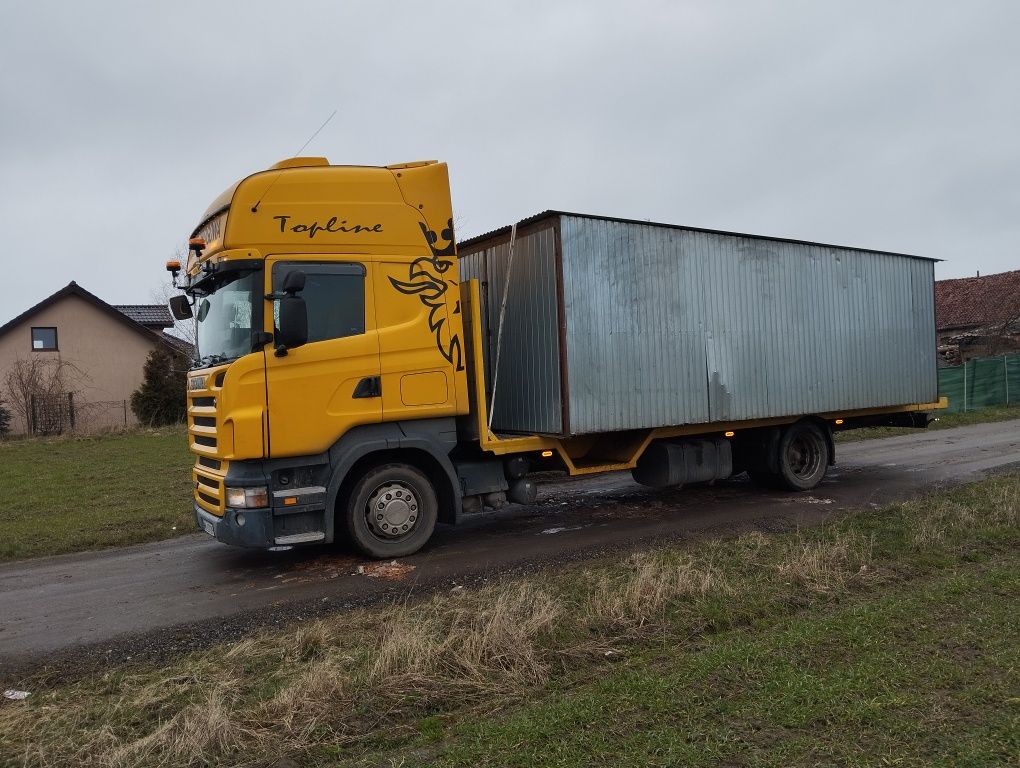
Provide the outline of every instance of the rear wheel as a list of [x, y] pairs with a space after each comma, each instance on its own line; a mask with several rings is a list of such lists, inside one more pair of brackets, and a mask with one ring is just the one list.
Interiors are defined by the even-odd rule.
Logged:
[[803, 421], [794, 424], [787, 428], [779, 441], [777, 462], [779, 471], [776, 480], [779, 486], [791, 490], [810, 490], [819, 484], [826, 474], [830, 460], [829, 443], [821, 429], [815, 423]]
[[[829, 441], [821, 428], [813, 422], [801, 421], [786, 427], [777, 441], [763, 444], [754, 456], [754, 460], [747, 470], [749, 477], [761, 487], [799, 491], [809, 490], [818, 485], [824, 477], [831, 459]], [[776, 467], [776, 471], [771, 470], [772, 465]]]
[[391, 463], [370, 469], [354, 486], [348, 498], [346, 512], [346, 527], [355, 546], [365, 554], [377, 558], [389, 558], [409, 555], [419, 550], [430, 538], [435, 528], [438, 506], [436, 492], [426, 475], [409, 464]]

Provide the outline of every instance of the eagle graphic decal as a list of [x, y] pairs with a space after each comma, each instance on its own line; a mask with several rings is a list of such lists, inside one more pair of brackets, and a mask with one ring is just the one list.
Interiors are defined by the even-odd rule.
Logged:
[[[417, 295], [421, 303], [429, 309], [428, 321], [430, 330], [434, 333], [438, 352], [459, 371], [464, 370], [462, 343], [458, 335], [452, 332], [445, 313], [446, 293], [450, 288], [457, 289], [456, 281], [444, 279], [444, 275], [454, 264], [455, 243], [452, 217], [438, 236], [423, 223], [419, 223], [432, 255], [415, 259], [410, 265], [407, 281], [388, 278], [397, 291], [407, 295]], [[455, 315], [460, 313], [460, 301], [458, 300], [453, 311]], [[440, 238], [447, 244], [439, 249], [436, 245]]]

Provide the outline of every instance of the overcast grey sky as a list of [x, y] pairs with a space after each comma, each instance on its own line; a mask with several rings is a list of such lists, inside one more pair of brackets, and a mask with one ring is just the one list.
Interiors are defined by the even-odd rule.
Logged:
[[210, 201], [233, 181], [294, 153], [335, 108], [337, 115], [306, 150], [337, 163], [380, 164], [432, 157], [449, 162], [461, 239], [551, 207], [905, 252], [945, 259], [935, 273], [941, 278], [1020, 269], [1020, 1], [950, 1], [602, 2], [220, 2], [0, 1], [0, 208], [6, 285], [0, 324], [73, 279], [111, 303], [147, 302], [167, 276], [161, 265], [187, 236]]

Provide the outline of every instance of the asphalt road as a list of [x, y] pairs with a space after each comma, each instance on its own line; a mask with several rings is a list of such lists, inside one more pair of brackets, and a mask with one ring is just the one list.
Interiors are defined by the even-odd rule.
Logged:
[[412, 593], [481, 582], [501, 574], [524, 572], [617, 549], [664, 541], [745, 530], [781, 530], [813, 524], [842, 512], [902, 500], [936, 487], [974, 480], [989, 471], [1020, 464], [1020, 422], [1012, 421], [838, 445], [837, 460], [823, 484], [808, 494], [765, 492], [740, 479], [695, 488], [659, 491], [638, 486], [624, 473], [543, 483], [537, 504], [472, 517], [456, 528], [441, 527], [427, 549], [378, 575], [372, 572], [378, 565], [340, 547], [257, 553], [232, 549], [198, 534], [163, 542], [107, 551], [45, 558], [0, 565], [0, 683], [12, 683], [28, 669], [88, 666], [127, 659], [158, 658], [244, 634], [252, 629]]

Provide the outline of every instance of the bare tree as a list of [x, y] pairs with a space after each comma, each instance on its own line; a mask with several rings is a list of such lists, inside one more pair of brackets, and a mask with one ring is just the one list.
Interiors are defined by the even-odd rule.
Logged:
[[57, 357], [38, 356], [26, 359], [18, 357], [12, 365], [4, 378], [11, 409], [22, 421], [29, 435], [35, 432], [33, 400], [40, 402], [52, 401], [80, 390], [88, 376], [75, 364]]

